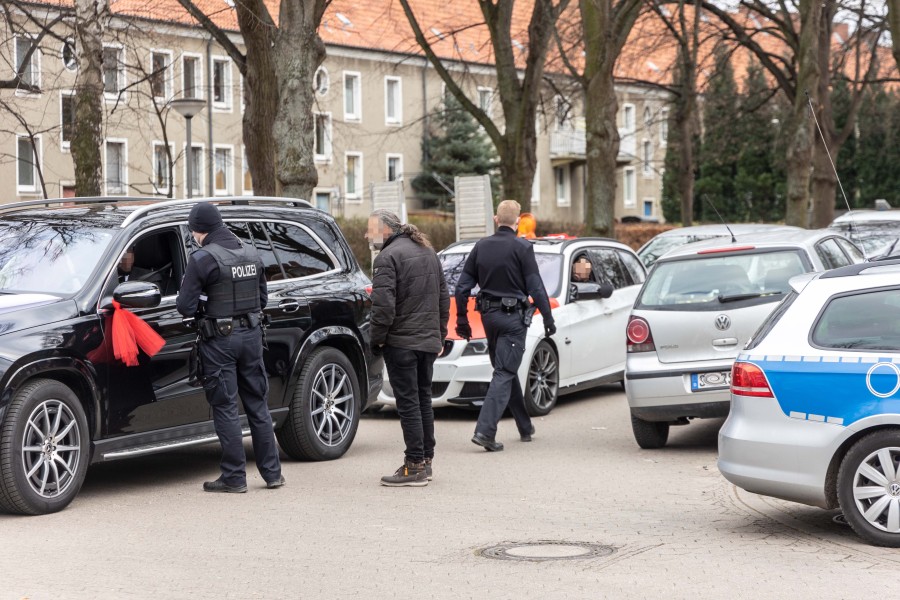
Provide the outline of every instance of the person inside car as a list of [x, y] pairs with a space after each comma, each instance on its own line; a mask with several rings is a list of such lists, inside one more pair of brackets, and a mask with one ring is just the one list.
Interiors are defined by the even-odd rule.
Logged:
[[572, 267], [571, 280], [574, 282], [587, 282], [591, 281], [592, 264], [586, 255], [582, 254], [574, 260]]
[[121, 283], [129, 281], [143, 281], [150, 280], [150, 276], [154, 273], [150, 270], [134, 266], [135, 260], [135, 255], [134, 246], [130, 246], [122, 257], [118, 265], [118, 282]]

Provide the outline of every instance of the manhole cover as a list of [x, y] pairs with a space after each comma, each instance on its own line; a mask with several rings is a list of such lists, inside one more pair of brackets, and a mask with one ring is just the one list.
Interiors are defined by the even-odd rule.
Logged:
[[613, 547], [591, 543], [556, 541], [540, 541], [538, 542], [506, 543], [487, 547], [478, 551], [479, 555], [488, 558], [503, 560], [528, 561], [541, 561], [587, 559], [609, 556], [616, 551]]

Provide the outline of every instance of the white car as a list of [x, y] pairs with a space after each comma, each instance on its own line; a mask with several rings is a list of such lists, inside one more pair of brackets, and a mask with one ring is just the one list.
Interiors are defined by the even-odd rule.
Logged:
[[711, 239], [735, 236], [740, 238], [745, 234], [784, 230], [799, 230], [800, 228], [790, 226], [771, 224], [743, 223], [736, 223], [732, 224], [711, 224], [676, 228], [662, 232], [647, 242], [636, 252], [648, 269], [662, 256], [671, 250], [687, 244]]
[[[549, 413], [560, 395], [624, 379], [625, 349], [621, 341], [632, 306], [647, 273], [635, 253], [627, 246], [609, 239], [582, 238], [562, 240], [539, 239], [533, 241], [537, 262], [550, 299], [557, 331], [553, 337], [545, 340], [542, 316], [537, 312], [527, 333], [525, 355], [519, 373], [526, 404], [530, 414], [537, 416]], [[492, 373], [484, 331], [472, 297], [467, 308], [474, 337], [467, 341], [455, 335], [456, 302], [451, 299], [450, 333], [443, 354], [435, 361], [432, 388], [434, 406], [480, 406], [486, 394]], [[456, 243], [439, 253], [451, 296], [474, 241]], [[572, 265], [580, 256], [587, 256], [592, 263], [591, 281], [572, 282]], [[386, 371], [383, 388], [377, 402], [384, 405], [396, 405]], [[604, 299], [603, 286], [607, 294], [611, 284], [612, 294]]]
[[900, 238], [900, 210], [854, 210], [838, 217], [829, 225], [829, 229], [833, 230], [842, 234], [853, 241], [862, 248], [868, 258], [876, 258], [882, 255], [891, 255], [900, 250], [897, 246]]

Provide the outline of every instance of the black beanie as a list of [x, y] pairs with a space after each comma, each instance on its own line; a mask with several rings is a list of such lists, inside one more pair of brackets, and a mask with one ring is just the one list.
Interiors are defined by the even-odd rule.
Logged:
[[203, 233], [208, 233], [222, 226], [222, 219], [219, 211], [214, 205], [207, 202], [200, 202], [193, 207], [189, 215], [188, 222], [189, 228], [192, 232]]

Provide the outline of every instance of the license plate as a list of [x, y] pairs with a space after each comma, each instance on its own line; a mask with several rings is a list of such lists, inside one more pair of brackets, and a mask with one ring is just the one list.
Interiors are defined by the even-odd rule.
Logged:
[[724, 371], [722, 372], [696, 373], [691, 375], [691, 391], [697, 391], [719, 389], [725, 389], [730, 387], [731, 383], [731, 371]]

